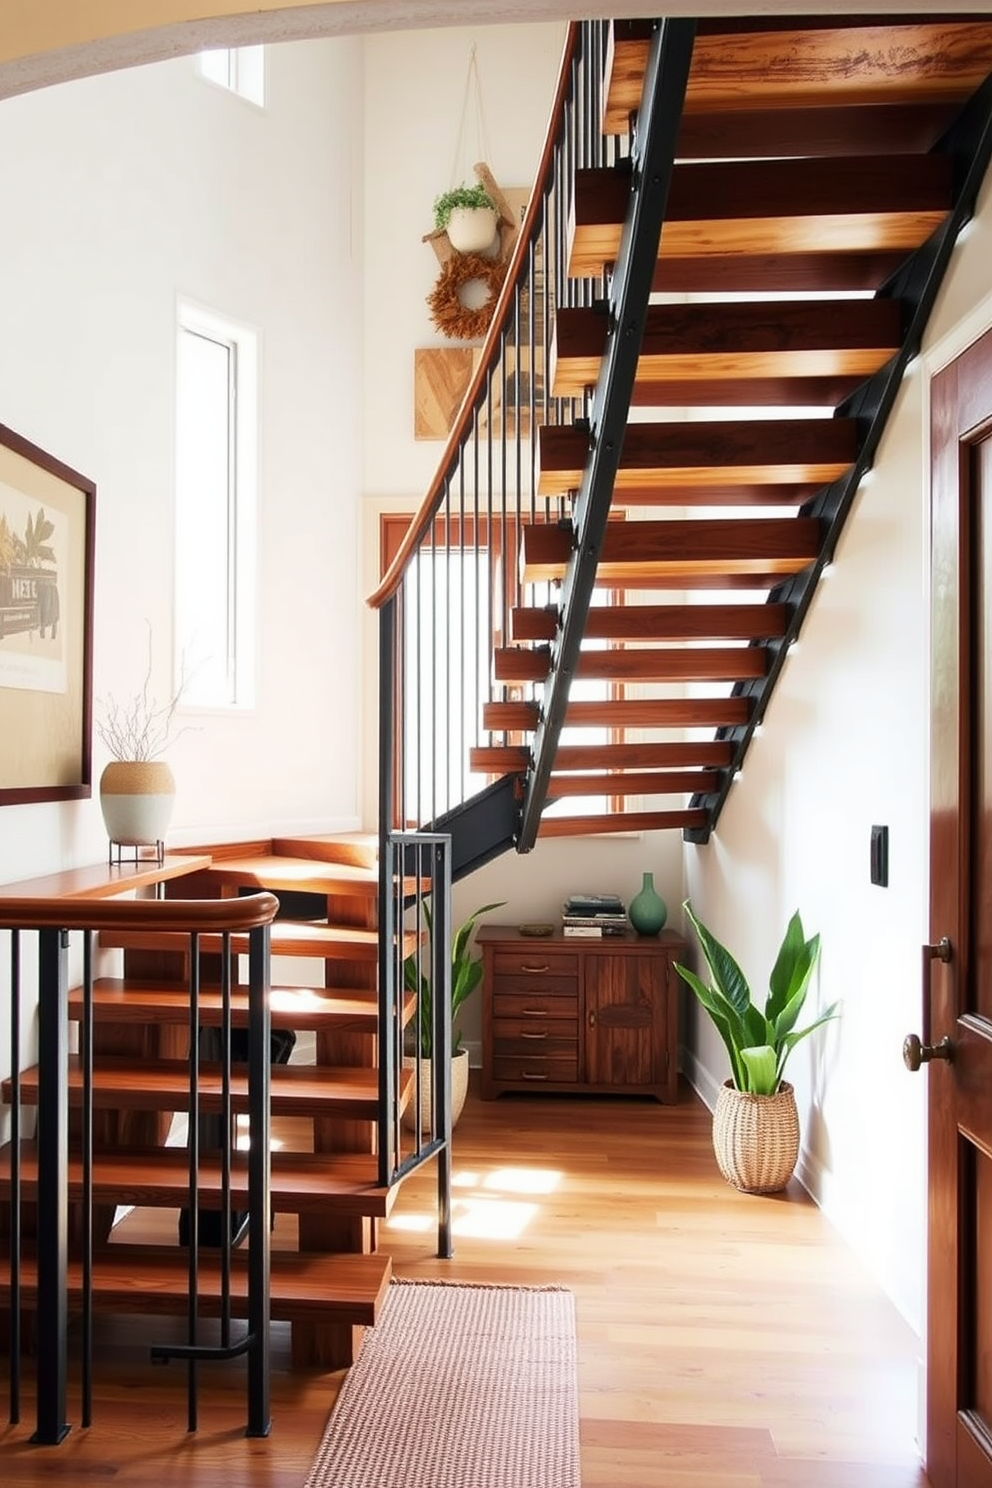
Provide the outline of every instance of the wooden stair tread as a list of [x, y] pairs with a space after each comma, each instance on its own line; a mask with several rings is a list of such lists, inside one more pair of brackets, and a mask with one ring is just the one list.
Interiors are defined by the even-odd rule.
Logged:
[[[713, 380], [855, 376], [866, 379], [894, 355], [901, 342], [901, 306], [897, 300], [836, 300], [725, 302], [650, 305], [635, 376], [644, 400], [653, 387], [673, 380], [683, 384]], [[557, 311], [552, 362], [552, 391], [556, 396], [577, 397], [596, 383], [606, 345], [608, 320], [597, 308], [583, 307]], [[746, 388], [741, 388], [741, 402], [747, 402]]]
[[[716, 503], [742, 485], [751, 499], [773, 501], [780, 486], [787, 500], [800, 501], [823, 485], [840, 477], [851, 467], [858, 453], [858, 428], [854, 419], [821, 418], [817, 419], [721, 420], [630, 424], [626, 430], [614, 487], [614, 506], [626, 499], [639, 501], [666, 490], [679, 504], [690, 498]], [[584, 429], [562, 424], [539, 429], [539, 494], [549, 497], [577, 489], [589, 454], [589, 435]]]
[[[802, 105], [806, 107], [850, 105], [960, 103], [970, 95], [992, 68], [992, 27], [985, 18], [936, 20], [924, 17], [863, 20], [848, 16], [831, 18], [828, 23], [770, 18], [765, 26], [743, 18], [736, 33], [726, 26], [701, 24], [693, 51], [686, 97], [686, 114], [737, 112]], [[630, 114], [638, 109], [649, 40], [637, 23], [615, 23], [602, 127], [606, 133], [624, 133]]]
[[210, 866], [210, 856], [204, 852], [167, 854], [162, 865], [151, 859], [117, 865], [109, 865], [105, 862], [3, 885], [3, 897], [8, 898], [51, 898], [84, 899], [113, 897], [126, 892], [183, 877]]
[[705, 794], [715, 791], [719, 784], [719, 775], [714, 771], [689, 771], [647, 770], [622, 773], [608, 773], [604, 772], [568, 774], [552, 773], [549, 796], [555, 800], [576, 796], [590, 796], [603, 795], [616, 796], [633, 795], [644, 796]]
[[[796, 293], [875, 293], [906, 259], [903, 250], [848, 252], [812, 250], [807, 251], [754, 253], [734, 252], [679, 256], [674, 254], [656, 260], [651, 289], [658, 294], [701, 294], [761, 292]], [[811, 406], [825, 400], [813, 390], [805, 399]]]
[[[629, 769], [706, 768], [716, 769], [729, 766], [732, 756], [732, 746], [727, 740], [673, 741], [612, 744], [564, 745], [559, 748], [555, 761], [557, 770], [594, 770], [606, 772]], [[530, 756], [529, 748], [521, 745], [482, 746], [471, 751], [472, 768], [500, 774], [526, 769]]]
[[[318, 1154], [277, 1149], [271, 1153], [271, 1188], [273, 1209], [283, 1213], [332, 1212], [336, 1215], [384, 1217], [389, 1213], [399, 1189], [379, 1186], [376, 1158], [362, 1153]], [[182, 1207], [189, 1197], [188, 1154], [185, 1147], [130, 1148], [95, 1153], [93, 1178], [94, 1202], [160, 1207]], [[219, 1160], [210, 1154], [201, 1154], [199, 1168], [202, 1207], [219, 1207], [221, 1183]], [[23, 1197], [29, 1202], [36, 1196], [38, 1154], [33, 1143], [26, 1142], [21, 1145], [21, 1180]], [[234, 1208], [247, 1206], [247, 1154], [237, 1151], [232, 1158], [231, 1193]], [[68, 1199], [74, 1203], [82, 1198], [82, 1166], [78, 1155], [70, 1153], [68, 1164]], [[9, 1194], [12, 1152], [9, 1143], [0, 1149], [0, 1195]]]
[[[293, 955], [378, 964], [378, 938], [375, 930], [313, 922], [299, 922], [284, 920], [274, 922], [271, 927], [271, 950], [273, 955]], [[109, 947], [158, 951], [186, 951], [189, 937], [175, 932], [102, 932], [99, 944]], [[216, 954], [222, 951], [221, 936], [205, 934], [199, 938], [200, 951], [206, 954]], [[231, 939], [232, 949], [239, 954], [247, 953], [248, 941], [245, 935], [233, 935]], [[416, 936], [408, 933], [403, 936], [403, 957], [409, 956], [416, 948]]]
[[[614, 586], [649, 587], [655, 582], [691, 576], [720, 580], [724, 576], [792, 575], [807, 566], [818, 554], [822, 530], [820, 522], [812, 518], [750, 518], [624, 522], [607, 524], [597, 569], [597, 584]], [[523, 527], [524, 583], [537, 583], [562, 580], [571, 554], [573, 540], [570, 524], [533, 524]]]
[[705, 827], [708, 812], [700, 808], [686, 808], [681, 810], [649, 812], [619, 812], [608, 815], [587, 815], [572, 817], [560, 816], [542, 817], [538, 833], [539, 838], [595, 835], [622, 832], [635, 832], [671, 830], [690, 830]]
[[[580, 652], [575, 674], [579, 678], [599, 678], [622, 682], [651, 681], [733, 681], [765, 676], [767, 661], [762, 647], [742, 646], [720, 648], [681, 648], [637, 647], [594, 650], [586, 648]], [[535, 682], [544, 680], [549, 673], [550, 653], [547, 648], [506, 647], [494, 652], [494, 677], [500, 682]]]
[[920, 103], [821, 104], [816, 106], [756, 107], [728, 110], [696, 108], [682, 118], [675, 152], [679, 160], [716, 160], [776, 157], [786, 139], [792, 154], [805, 157], [862, 156], [868, 140], [873, 153], [888, 155], [928, 153], [952, 121], [961, 104], [962, 98]]
[[[373, 1121], [378, 1113], [378, 1072], [374, 1069], [358, 1067], [332, 1067], [283, 1064], [271, 1068], [271, 1110], [273, 1115], [313, 1115]], [[101, 1055], [94, 1068], [93, 1092], [94, 1108], [163, 1111], [184, 1111], [188, 1104], [188, 1066], [184, 1060], [136, 1061], [123, 1056]], [[218, 1113], [221, 1109], [221, 1077], [219, 1065], [203, 1062], [200, 1066], [200, 1105], [203, 1112]], [[239, 1114], [247, 1110], [247, 1076], [243, 1065], [232, 1066], [231, 1085], [232, 1109]], [[80, 1105], [82, 1097], [82, 1074], [78, 1055], [69, 1056], [68, 1084], [70, 1105]], [[38, 1067], [33, 1065], [21, 1074], [21, 1099], [27, 1106], [38, 1102]], [[408, 1101], [413, 1079], [410, 1070], [400, 1073], [400, 1105]], [[9, 1079], [2, 1084], [4, 1099], [9, 1099]]]
[[[786, 606], [778, 603], [706, 605], [682, 605], [675, 603], [659, 605], [595, 606], [588, 611], [585, 635], [592, 639], [623, 640], [715, 640], [776, 638], [784, 635], [788, 618]], [[512, 611], [512, 634], [517, 641], [550, 641], [556, 634], [558, 613], [556, 607], [527, 608], [519, 606]]]
[[278, 894], [279, 890], [344, 895], [374, 900], [378, 889], [377, 868], [351, 864], [325, 863], [311, 858], [276, 855], [248, 855], [212, 863], [208, 877], [220, 886], [266, 888]]
[[[371, 1326], [376, 1322], [391, 1275], [391, 1259], [386, 1255], [316, 1254], [272, 1249], [269, 1315], [276, 1321], [329, 1322]], [[94, 1257], [94, 1296], [97, 1309], [153, 1315], [186, 1315], [189, 1261], [185, 1249], [114, 1243], [100, 1249]], [[221, 1301], [220, 1268], [209, 1251], [201, 1250], [197, 1298], [200, 1316], [219, 1317]], [[247, 1297], [247, 1253], [239, 1247], [232, 1256], [231, 1301], [234, 1316], [243, 1316]], [[22, 1257], [22, 1303], [30, 1309], [37, 1299], [36, 1265], [28, 1249]], [[69, 1306], [78, 1309], [82, 1294], [81, 1263], [70, 1257], [67, 1270]], [[9, 1266], [0, 1265], [0, 1305], [10, 1300]]]
[[[620, 699], [604, 701], [572, 701], [566, 707], [565, 726], [603, 728], [733, 727], [747, 723], [751, 701], [743, 695], [715, 698]], [[511, 702], [488, 702], [483, 705], [483, 727], [490, 732], [533, 732], [539, 723], [538, 703], [515, 701]]]
[[[272, 1026], [297, 1030], [317, 1030], [332, 1027], [359, 1032], [375, 1032], [378, 1025], [378, 1003], [375, 989], [296, 986], [273, 986], [269, 997]], [[189, 1015], [189, 992], [184, 986], [138, 982], [128, 978], [99, 978], [94, 982], [94, 1021], [114, 1021], [120, 1023], [145, 1023], [151, 1020], [160, 1023], [188, 1024]], [[219, 1026], [223, 1001], [219, 989], [201, 986], [199, 994], [199, 1022], [203, 1025]], [[231, 1013], [234, 1026], [246, 1026], [248, 1011], [248, 991], [244, 986], [232, 987]], [[75, 986], [68, 994], [69, 1018], [78, 1020], [82, 1016], [83, 988]], [[404, 1003], [404, 1025], [413, 1016], [416, 1006], [412, 997]]]
[[183, 854], [207, 854], [214, 865], [222, 864], [227, 860], [258, 856], [295, 858], [328, 864], [350, 865], [359, 868], [375, 869], [378, 855], [378, 840], [375, 834], [356, 832], [279, 837], [212, 843], [179, 850]]
[[[913, 249], [927, 238], [950, 208], [952, 160], [946, 155], [865, 155], [832, 159], [777, 158], [768, 160], [681, 162], [674, 167], [659, 250], [659, 259], [743, 253], [809, 253], [829, 247], [844, 254]], [[568, 267], [571, 276], [596, 275], [617, 258], [631, 184], [626, 172], [605, 168], [579, 171], [576, 178]]]

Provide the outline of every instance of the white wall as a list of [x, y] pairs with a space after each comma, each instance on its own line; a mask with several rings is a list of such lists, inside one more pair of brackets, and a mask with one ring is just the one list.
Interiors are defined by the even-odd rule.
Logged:
[[[261, 344], [259, 667], [256, 706], [248, 716], [198, 715], [169, 754], [179, 783], [171, 841], [189, 841], [255, 826], [356, 824], [357, 816], [357, 538], [361, 341], [361, 41], [349, 39], [270, 48], [268, 106], [263, 112], [198, 78], [191, 58], [67, 85], [0, 103], [0, 199], [5, 205], [0, 247], [0, 419], [98, 483], [94, 691], [126, 695], [140, 685], [145, 663], [145, 617], [153, 624], [156, 694], [168, 695], [172, 660], [172, 528], [174, 343], [177, 294], [188, 296], [258, 328]], [[2, 809], [0, 881], [102, 857], [106, 841], [96, 797], [87, 802]], [[96, 742], [96, 776], [107, 756]]]
[[[788, 916], [799, 906], [808, 930], [823, 933], [822, 965], [810, 1006], [844, 1001], [843, 1020], [799, 1047], [788, 1069], [797, 1089], [803, 1128], [802, 1177], [916, 1329], [920, 1330], [925, 1310], [926, 1078], [907, 1074], [900, 1059], [903, 1036], [920, 1028], [920, 946], [928, 937], [928, 694], [927, 367], [917, 361], [903, 386], [873, 470], [858, 497], [834, 563], [819, 592], [710, 846], [687, 849], [687, 881], [694, 908], [735, 953], [758, 990], [763, 990]], [[926, 348], [942, 343], [992, 289], [992, 199], [986, 187], [982, 210], [957, 248], [926, 339]], [[708, 1022], [694, 1021], [695, 1076], [708, 1101], [727, 1072], [726, 1057]], [[869, 883], [869, 838], [873, 822], [890, 826], [890, 884], [885, 889]]]

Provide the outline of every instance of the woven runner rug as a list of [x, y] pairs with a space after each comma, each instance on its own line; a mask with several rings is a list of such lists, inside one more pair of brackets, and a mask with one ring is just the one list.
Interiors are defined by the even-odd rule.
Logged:
[[580, 1488], [574, 1299], [569, 1290], [393, 1281], [377, 1327], [367, 1331], [361, 1353], [344, 1382], [304, 1488]]

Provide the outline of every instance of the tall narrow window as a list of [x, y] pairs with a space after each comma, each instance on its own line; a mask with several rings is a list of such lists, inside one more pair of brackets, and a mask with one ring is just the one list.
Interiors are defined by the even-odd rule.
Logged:
[[265, 49], [262, 45], [227, 49], [216, 49], [200, 53], [197, 59], [200, 73], [210, 81], [235, 93], [260, 107], [265, 105]]
[[254, 661], [257, 350], [255, 333], [195, 306], [180, 304], [177, 358], [176, 575], [176, 652], [188, 678], [183, 700], [190, 704], [215, 707], [252, 705], [254, 698]]

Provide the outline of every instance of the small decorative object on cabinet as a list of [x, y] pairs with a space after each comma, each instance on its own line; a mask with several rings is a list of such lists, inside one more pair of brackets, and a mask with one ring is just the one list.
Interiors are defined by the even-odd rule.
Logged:
[[[478, 987], [483, 975], [482, 961], [470, 955], [470, 939], [478, 919], [492, 910], [503, 907], [504, 900], [478, 908], [455, 932], [451, 946], [452, 1084], [452, 1126], [456, 1123], [463, 1109], [468, 1089], [468, 1050], [461, 1048], [461, 1031], [454, 1023], [454, 1019], [465, 1002]], [[414, 1024], [423, 1074], [420, 1086], [420, 1126], [424, 1134], [431, 1134], [433, 1038], [433, 1007], [432, 986], [429, 974], [430, 950], [428, 945], [419, 956], [411, 955], [404, 964], [404, 979], [406, 988], [417, 995], [417, 1011]], [[414, 1130], [418, 1113], [408, 1107], [403, 1114], [403, 1123], [407, 1130]], [[423, 913], [430, 936], [433, 930], [429, 900], [423, 900]], [[405, 1062], [412, 1065], [416, 1056], [410, 1053]]]
[[509, 1091], [537, 1090], [560, 1093], [645, 1094], [667, 1103], [677, 1101], [677, 984], [673, 974], [674, 959], [685, 951], [684, 941], [668, 930], [646, 942], [629, 930], [620, 936], [566, 939], [561, 930], [537, 942], [525, 938], [517, 927], [483, 926], [477, 939], [483, 954], [483, 1097], [490, 1099]]
[[821, 946], [818, 934], [807, 941], [798, 910], [790, 921], [770, 977], [770, 988], [763, 1012], [754, 1005], [747, 980], [733, 957], [699, 920], [686, 899], [683, 906], [694, 929], [711, 974], [709, 987], [692, 971], [677, 962], [675, 968], [711, 1018], [730, 1056], [732, 1076], [720, 1089], [714, 1114], [713, 1145], [720, 1172], [734, 1186], [747, 1193], [775, 1193], [787, 1187], [799, 1152], [799, 1125], [793, 1087], [782, 1079], [785, 1063], [796, 1044], [823, 1024], [838, 1016], [838, 1002], [802, 1029], [796, 1029]]
[[654, 889], [653, 872], [643, 872], [642, 887], [630, 902], [628, 915], [632, 925], [640, 936], [656, 936], [664, 926], [667, 919], [667, 906]]

